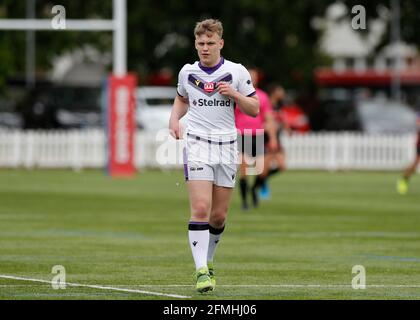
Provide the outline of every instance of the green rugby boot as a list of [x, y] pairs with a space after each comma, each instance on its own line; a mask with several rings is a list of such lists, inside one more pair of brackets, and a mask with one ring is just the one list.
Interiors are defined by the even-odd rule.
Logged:
[[401, 195], [405, 195], [408, 191], [408, 184], [406, 180], [404, 179], [399, 179], [397, 183], [397, 192]]
[[195, 273], [196, 283], [196, 289], [199, 293], [203, 293], [209, 291], [213, 289], [211, 281], [209, 274], [209, 271], [207, 267], [202, 267]]
[[216, 281], [214, 269], [214, 265], [213, 262], [208, 262], [209, 277], [210, 277], [211, 282], [212, 286], [212, 290], [214, 290], [216, 285]]

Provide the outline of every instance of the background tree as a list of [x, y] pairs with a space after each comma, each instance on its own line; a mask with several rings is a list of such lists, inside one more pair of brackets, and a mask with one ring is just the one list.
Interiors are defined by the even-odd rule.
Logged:
[[[329, 59], [319, 52], [317, 45], [320, 34], [311, 27], [312, 17], [323, 16], [327, 7], [335, 1], [328, 0], [258, 0], [242, 0], [218, 2], [212, 1], [142, 0], [138, 1], [128, 0], [128, 42], [128, 69], [139, 74], [143, 84], [147, 81], [147, 75], [165, 67], [177, 72], [186, 61], [192, 62], [196, 60], [193, 31], [196, 21], [208, 17], [219, 18], [224, 23], [226, 45], [222, 54], [232, 60], [258, 66], [264, 71], [267, 81], [276, 80], [282, 82], [285, 86], [303, 90], [312, 84], [314, 67], [327, 64]], [[87, 43], [91, 44], [103, 51], [112, 51], [112, 36], [110, 32], [93, 33], [89, 32], [36, 32], [37, 52], [37, 70], [40, 75], [50, 68], [53, 57]], [[25, 67], [25, 32], [0, 31], [0, 88], [8, 76], [23, 74]], [[59, 3], [66, 7], [67, 18], [112, 18], [112, 0], [91, 0], [79, 1], [63, 0]], [[404, 41], [420, 45], [420, 33], [416, 32], [420, 27], [420, 2], [415, 0], [403, 0], [401, 4], [402, 30], [401, 34]], [[3, 0], [0, 6], [0, 18], [25, 18], [25, 1]], [[347, 0], [343, 1], [348, 7], [351, 15], [351, 7], [355, 5], [364, 5], [369, 19], [378, 15], [377, 8], [379, 4], [389, 7], [389, 1], [377, 1]], [[55, 3], [51, 0], [36, 0], [36, 18], [51, 18], [51, 8]]]

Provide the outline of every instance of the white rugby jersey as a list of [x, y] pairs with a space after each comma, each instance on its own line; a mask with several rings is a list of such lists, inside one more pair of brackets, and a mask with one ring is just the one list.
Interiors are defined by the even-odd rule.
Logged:
[[232, 62], [221, 57], [220, 62], [214, 67], [205, 67], [199, 61], [192, 64], [186, 64], [179, 73], [177, 90], [179, 95], [189, 100], [189, 106], [187, 122], [187, 132], [192, 134], [203, 135], [236, 135], [234, 111], [235, 101], [218, 93], [216, 87], [217, 82], [228, 82], [235, 89], [245, 96], [251, 96], [256, 93], [251, 80], [251, 77], [248, 71], [243, 65]]

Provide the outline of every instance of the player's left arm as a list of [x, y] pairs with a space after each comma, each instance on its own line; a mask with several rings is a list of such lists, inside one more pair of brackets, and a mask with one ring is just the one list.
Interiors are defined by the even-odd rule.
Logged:
[[233, 88], [229, 83], [225, 82], [219, 82], [217, 85], [217, 89], [219, 93], [230, 98], [234, 99], [236, 103], [240, 108], [242, 112], [250, 116], [255, 117], [259, 114], [260, 106], [259, 98], [256, 94], [252, 96], [246, 96], [242, 94]]

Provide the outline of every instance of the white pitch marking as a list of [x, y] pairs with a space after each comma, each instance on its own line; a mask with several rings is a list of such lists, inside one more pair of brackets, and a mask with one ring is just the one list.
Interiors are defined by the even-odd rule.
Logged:
[[[262, 285], [240, 285], [228, 284], [224, 285], [219, 283], [218, 287], [234, 287], [253, 288], [253, 287], [257, 288], [261, 287], [286, 288], [352, 288], [353, 287], [349, 284], [291, 284], [284, 284]], [[420, 285], [404, 285], [392, 284], [388, 285], [374, 284], [366, 284], [366, 288], [420, 288]], [[166, 285], [131, 285], [134, 287], [191, 287], [191, 285], [173, 284]]]
[[[190, 296], [186, 296], [173, 294], [169, 294], [139, 290], [130, 289], [122, 288], [118, 288], [106, 286], [96, 285], [92, 285], [72, 283], [66, 282], [65, 285], [76, 287], [84, 287], [105, 290], [110, 290], [124, 292], [135, 293], [139, 293], [149, 295], [162, 296], [176, 298], [184, 299], [191, 298]], [[28, 281], [35, 282], [51, 284], [51, 281], [39, 279], [26, 278], [7, 275], [0, 275], [0, 278], [16, 280], [24, 281]]]
[[[232, 287], [255, 288], [263, 287], [284, 288], [352, 288], [351, 284], [289, 284], [255, 285], [225, 284], [219, 284], [218, 287]], [[111, 290], [145, 293], [142, 291], [124, 288], [116, 288], [127, 286], [126, 284], [120, 285], [114, 285], [114, 287], [108, 287], [91, 285], [87, 285], [71, 283], [66, 283], [67, 285], [72, 286], [86, 287], [99, 288], [103, 288]], [[367, 284], [365, 288], [420, 288], [420, 284], [407, 285], [397, 284]], [[193, 285], [178, 284], [174, 284], [158, 285], [152, 284], [148, 285], [147, 284], [143, 285], [131, 285], [131, 287], [193, 287]], [[5, 278], [19, 280], [23, 280], [30, 281], [39, 282], [51, 285], [51, 281], [44, 280], [38, 279], [32, 279], [17, 277], [12, 276], [0, 275], [0, 278]], [[148, 294], [152, 294], [170, 296], [184, 298], [192, 298], [188, 296], [173, 295], [171, 294], [155, 293], [148, 292]], [[16, 287], [20, 286], [24, 287], [30, 285], [21, 285], [8, 284], [4, 285], [0, 285], [0, 287]]]

